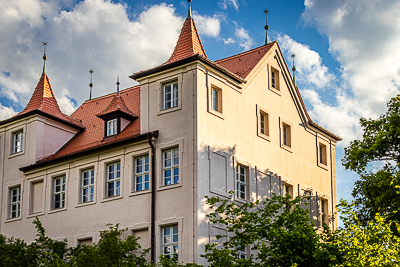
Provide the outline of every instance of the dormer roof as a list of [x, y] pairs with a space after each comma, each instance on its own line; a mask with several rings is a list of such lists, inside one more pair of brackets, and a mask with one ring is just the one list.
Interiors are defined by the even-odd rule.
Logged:
[[116, 93], [116, 94], [106, 109], [105, 109], [101, 112], [95, 115], [101, 118], [105, 117], [108, 115], [120, 113], [121, 116], [131, 120], [135, 118], [138, 118], [139, 116], [131, 111], [127, 106], [124, 101], [120, 93]]
[[194, 20], [189, 16], [185, 21], [183, 26], [178, 40], [172, 55], [169, 59], [165, 64], [167, 64], [181, 60], [192, 56], [198, 54], [206, 58], [208, 58], [204, 49], [197, 30]]

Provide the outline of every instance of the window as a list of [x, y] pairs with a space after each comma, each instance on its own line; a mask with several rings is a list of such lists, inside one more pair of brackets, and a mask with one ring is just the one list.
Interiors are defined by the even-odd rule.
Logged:
[[324, 223], [327, 223], [326, 218], [327, 220], [327, 200], [321, 199], [320, 200], [320, 210], [321, 226], [323, 222]]
[[114, 119], [107, 121], [107, 136], [109, 136], [117, 134], [117, 119]]
[[283, 145], [287, 147], [291, 147], [291, 128], [288, 124], [282, 123], [282, 133]]
[[260, 113], [260, 133], [265, 135], [268, 136], [269, 136], [269, 117], [267, 113], [261, 112]]
[[178, 242], [179, 238], [178, 231], [178, 225], [174, 225], [170, 226], [164, 227], [162, 229], [162, 255], [163, 255], [169, 258], [174, 258], [178, 259]]
[[211, 90], [212, 106], [212, 110], [216, 111], [220, 113], [222, 113], [222, 90], [214, 87], [213, 86]]
[[90, 169], [82, 172], [82, 182], [81, 197], [82, 195], [81, 201], [82, 203], [89, 202], [94, 200], [94, 169]]
[[279, 90], [279, 74], [278, 70], [277, 70], [273, 68], [271, 68], [271, 84], [272, 88], [277, 89], [275, 90]]
[[166, 109], [176, 107], [178, 106], [178, 83], [176, 80], [175, 82], [166, 84], [163, 87], [163, 108]]
[[287, 196], [285, 195], [288, 194], [292, 196], [292, 186], [288, 184], [284, 183], [283, 184], [283, 196]]
[[112, 164], [107, 165], [107, 197], [119, 196], [120, 194], [120, 162]]
[[163, 175], [164, 185], [168, 185], [175, 184], [179, 183], [179, 150], [178, 148], [174, 148], [164, 151], [163, 152]]
[[246, 259], [247, 257], [247, 249], [246, 247], [241, 249], [237, 252], [239, 253], [238, 255], [239, 259]]
[[326, 145], [325, 145], [321, 143], [319, 143], [319, 163], [325, 165], [326, 167], [327, 163], [327, 160]]
[[247, 168], [241, 165], [237, 165], [236, 170], [236, 184], [237, 196], [238, 198], [246, 200], [247, 198], [247, 180], [248, 182], [247, 175]]
[[23, 150], [23, 131], [20, 131], [13, 134], [13, 151], [11, 152], [15, 153], [22, 152]]
[[135, 158], [135, 191], [149, 190], [149, 156], [143, 156], [141, 157]]
[[10, 218], [15, 218], [20, 217], [21, 203], [21, 186], [10, 189]]
[[90, 238], [80, 239], [78, 241], [78, 245], [84, 245], [91, 246], [93, 245], [93, 241], [91, 237], [88, 237]]
[[64, 176], [60, 177], [54, 178], [53, 183], [54, 181], [54, 193], [53, 197], [54, 209], [63, 208], [65, 207], [65, 196], [66, 182], [66, 178], [67, 177]]

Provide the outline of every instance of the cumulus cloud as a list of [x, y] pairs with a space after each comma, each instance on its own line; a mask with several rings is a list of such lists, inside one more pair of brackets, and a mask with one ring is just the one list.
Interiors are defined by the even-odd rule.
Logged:
[[[127, 77], [135, 72], [156, 66], [168, 59], [172, 52], [177, 40], [184, 18], [176, 14], [173, 6], [164, 4], [149, 6], [136, 16], [134, 20], [129, 19], [128, 6], [120, 3], [116, 4], [108, 0], [83, 0], [65, 11], [64, 6], [70, 4], [70, 1], [55, 1], [33, 0], [15, 1], [7, 0], [0, 2], [0, 39], [0, 52], [0, 96], [11, 100], [21, 109], [26, 105], [40, 77], [42, 69], [41, 55], [42, 51], [41, 42], [45, 40], [49, 40], [47, 70], [54, 92], [63, 111], [69, 113], [76, 107], [74, 100], [79, 103], [88, 98], [89, 92], [88, 86], [90, 77], [88, 71], [91, 67], [95, 70], [94, 81], [94, 96], [100, 96], [117, 90], [115, 85], [117, 74], [121, 77], [121, 88], [128, 88], [136, 83]], [[205, 18], [204, 34], [214, 36], [220, 32], [213, 18]]]
[[[296, 79], [303, 79], [300, 86], [304, 97], [311, 105], [310, 113], [313, 119], [332, 131], [342, 136], [345, 141], [338, 144], [345, 147], [351, 140], [360, 138], [361, 134], [359, 123], [359, 117], [375, 118], [386, 111], [386, 102], [400, 92], [400, 26], [400, 2], [396, 0], [381, 1], [323, 0], [305, 0], [305, 10], [301, 18], [309, 25], [315, 25], [323, 36], [327, 36], [329, 43], [329, 51], [339, 63], [341, 67], [334, 76], [321, 63], [319, 55], [312, 51], [306, 46], [296, 43], [288, 37], [281, 36], [281, 46], [287, 59], [292, 51], [297, 54], [296, 61], [299, 73]], [[320, 88], [330, 91], [333, 99], [323, 100], [324, 96]], [[311, 75], [313, 68], [316, 72], [314, 78]], [[309, 69], [302, 63], [314, 66]], [[305, 76], [300, 75], [301, 70]], [[307, 55], [308, 59], [301, 55]]]
[[253, 41], [249, 34], [247, 30], [246, 30], [242, 27], [237, 27], [235, 31], [235, 35], [237, 39], [238, 37], [239, 46], [243, 48], [244, 50], [248, 50], [252, 47], [253, 43]]
[[325, 65], [322, 64], [322, 59], [319, 54], [315, 51], [311, 50], [309, 46], [299, 43], [294, 40], [285, 34], [281, 35], [278, 34], [277, 39], [281, 46], [282, 50], [286, 52], [286, 58], [290, 58], [292, 54], [295, 54], [295, 60], [296, 70], [298, 74], [296, 80], [305, 84], [314, 86], [317, 88], [324, 88], [334, 80], [334, 76]]
[[13, 111], [15, 110], [9, 107], [2, 106], [0, 102], [0, 120], [8, 119], [9, 118], [15, 115], [16, 113], [16, 111]]
[[223, 1], [219, 1], [218, 4], [222, 9], [227, 9], [229, 5], [234, 7], [238, 12], [239, 10], [239, 5], [238, 0], [221, 0]]
[[219, 37], [220, 32], [221, 28], [221, 19], [223, 19], [224, 18], [220, 15], [215, 14], [215, 15], [211, 17], [209, 16], [203, 16], [194, 11], [193, 13], [193, 17], [197, 27], [199, 34], [201, 34], [205, 36], [214, 37], [214, 38]]
[[225, 38], [227, 39], [223, 38], [224, 45], [225, 44], [230, 44], [235, 43], [235, 40], [233, 38], [229, 37], [230, 38]]

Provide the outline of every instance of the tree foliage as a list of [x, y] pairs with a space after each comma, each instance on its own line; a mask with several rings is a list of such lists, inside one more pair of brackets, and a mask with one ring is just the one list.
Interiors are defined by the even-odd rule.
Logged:
[[[228, 267], [241, 266], [308, 266], [333, 266], [340, 258], [340, 254], [332, 241], [334, 237], [326, 225], [323, 234], [318, 234], [318, 230], [310, 220], [308, 210], [301, 209], [300, 202], [304, 200], [300, 197], [293, 199], [288, 195], [284, 197], [274, 195], [273, 197], [262, 201], [238, 203], [216, 197], [206, 197], [208, 203], [214, 210], [209, 216], [210, 222], [226, 227], [227, 235], [216, 236], [223, 244], [217, 243], [206, 245], [206, 254], [202, 256], [206, 258], [211, 266], [224, 266]], [[238, 257], [241, 249], [248, 248], [253, 252], [247, 259]]]
[[400, 213], [396, 212], [400, 209], [400, 196], [399, 192], [400, 178], [400, 95], [388, 101], [388, 111], [377, 119], [368, 119], [361, 118], [360, 122], [364, 132], [361, 140], [356, 140], [351, 142], [348, 148], [345, 148], [345, 155], [342, 163], [346, 168], [354, 171], [361, 176], [355, 184], [352, 194], [355, 199], [355, 206], [357, 213], [359, 219], [365, 223], [374, 219], [377, 212], [388, 220], [400, 220]]

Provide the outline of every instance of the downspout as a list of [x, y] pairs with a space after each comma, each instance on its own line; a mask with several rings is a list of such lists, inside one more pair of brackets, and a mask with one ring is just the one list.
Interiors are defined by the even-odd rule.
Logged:
[[150, 228], [151, 227], [150, 231], [151, 237], [151, 260], [154, 264], [156, 262], [155, 243], [155, 209], [156, 193], [156, 189], [155, 168], [155, 149], [154, 145], [152, 141], [153, 134], [151, 133], [147, 133], [148, 138], [148, 142], [151, 147], [151, 218], [150, 216], [151, 224]]
[[334, 231], [335, 218], [334, 211], [334, 204], [333, 187], [333, 170], [332, 153], [332, 142], [330, 139], [330, 158], [331, 180], [331, 199], [332, 217], [332, 231]]

